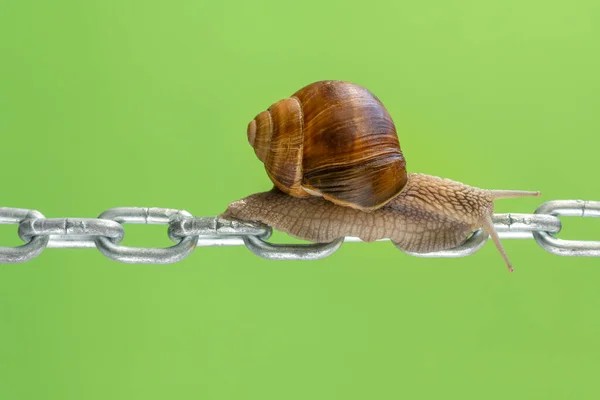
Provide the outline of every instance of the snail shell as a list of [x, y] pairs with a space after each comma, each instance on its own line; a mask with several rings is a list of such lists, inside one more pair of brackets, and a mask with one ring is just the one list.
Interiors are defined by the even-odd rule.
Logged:
[[361, 86], [346, 81], [319, 81], [302, 88], [289, 98], [278, 101], [259, 114], [249, 123], [247, 131], [248, 141], [253, 147], [258, 158], [264, 163], [267, 174], [278, 189], [294, 197], [322, 196], [336, 204], [362, 210], [374, 210], [381, 207], [399, 194], [407, 182], [406, 163], [402, 153], [394, 124], [390, 115], [377, 97]]

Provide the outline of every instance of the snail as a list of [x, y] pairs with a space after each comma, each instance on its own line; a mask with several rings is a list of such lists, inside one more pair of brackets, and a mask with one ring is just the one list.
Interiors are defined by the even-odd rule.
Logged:
[[495, 199], [541, 195], [535, 191], [481, 189], [440, 177], [408, 172], [393, 120], [379, 99], [367, 89], [348, 81], [330, 80], [309, 84], [288, 98], [278, 101], [259, 114], [247, 126], [247, 137], [257, 156], [264, 164], [266, 172], [275, 186], [270, 191], [251, 195], [229, 205], [222, 217], [263, 223], [299, 239], [322, 243], [348, 236], [357, 237], [366, 242], [388, 238], [401, 250], [417, 253], [425, 253], [453, 248], [461, 244], [475, 231], [481, 228], [490, 236], [510, 271], [514, 270], [495, 230], [492, 220]]

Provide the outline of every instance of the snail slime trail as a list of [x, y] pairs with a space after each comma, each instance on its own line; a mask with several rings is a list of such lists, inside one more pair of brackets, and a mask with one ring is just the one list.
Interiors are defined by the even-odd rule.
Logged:
[[418, 173], [407, 173], [405, 161], [392, 118], [378, 98], [362, 86], [343, 81], [319, 81], [302, 88], [290, 97], [273, 104], [249, 123], [247, 131], [248, 140], [275, 187], [271, 191], [251, 195], [230, 205], [222, 216], [247, 221], [261, 222], [299, 239], [322, 243], [348, 236], [355, 236], [366, 242], [388, 238], [400, 249], [417, 253], [425, 253], [450, 249], [459, 245], [473, 232], [481, 228], [491, 237], [510, 271], [514, 271], [492, 222], [494, 200], [541, 195], [533, 191], [480, 189], [447, 179]]

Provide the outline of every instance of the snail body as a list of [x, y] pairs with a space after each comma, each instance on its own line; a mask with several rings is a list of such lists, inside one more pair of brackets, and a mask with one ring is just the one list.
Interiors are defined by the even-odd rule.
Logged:
[[408, 173], [392, 119], [380, 101], [366, 89], [345, 81], [322, 81], [308, 85], [289, 98], [279, 101], [258, 115], [248, 126], [248, 139], [275, 186], [271, 191], [252, 195], [229, 205], [223, 217], [264, 223], [298, 238], [315, 242], [329, 242], [342, 237], [354, 236], [366, 241], [388, 238], [400, 249], [420, 253], [450, 249], [464, 242], [473, 231], [482, 228], [490, 235], [505, 261], [509, 271], [513, 270], [492, 222], [494, 199], [539, 196], [539, 192], [481, 189], [450, 180], [423, 174]]
[[[493, 208], [493, 197], [488, 191], [470, 187], [456, 182], [427, 175], [410, 173], [404, 190], [385, 205], [371, 212], [365, 212], [348, 207], [342, 207], [318, 197], [300, 198], [290, 196], [275, 188], [270, 191], [252, 195], [229, 206], [224, 216], [245, 220], [253, 220], [268, 224], [275, 223], [279, 230], [299, 239], [322, 243], [330, 242], [340, 237], [353, 236], [367, 242], [388, 238], [399, 248], [410, 252], [423, 253], [454, 247], [462, 243], [472, 232], [480, 227]], [[478, 207], [472, 208], [471, 202], [476, 202]], [[443, 210], [434, 207], [442, 204]], [[435, 200], [443, 195], [443, 200]]]

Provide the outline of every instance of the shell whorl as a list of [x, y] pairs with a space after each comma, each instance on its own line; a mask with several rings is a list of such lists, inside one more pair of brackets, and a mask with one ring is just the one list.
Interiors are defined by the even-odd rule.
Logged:
[[253, 147], [258, 158], [264, 163], [267, 173], [277, 188], [294, 197], [321, 196], [337, 204], [364, 210], [374, 210], [384, 205], [398, 194], [406, 184], [407, 178], [405, 163], [391, 116], [377, 97], [361, 86], [343, 81], [320, 81], [309, 85], [294, 93], [292, 97], [281, 100], [259, 114], [248, 125], [248, 141]]
[[302, 188], [303, 168], [303, 126], [302, 109], [298, 99], [292, 97], [277, 102], [256, 117], [248, 126], [248, 140], [253, 147], [258, 158], [264, 163], [266, 172], [277, 188], [286, 193], [295, 197], [302, 197], [311, 196]]

